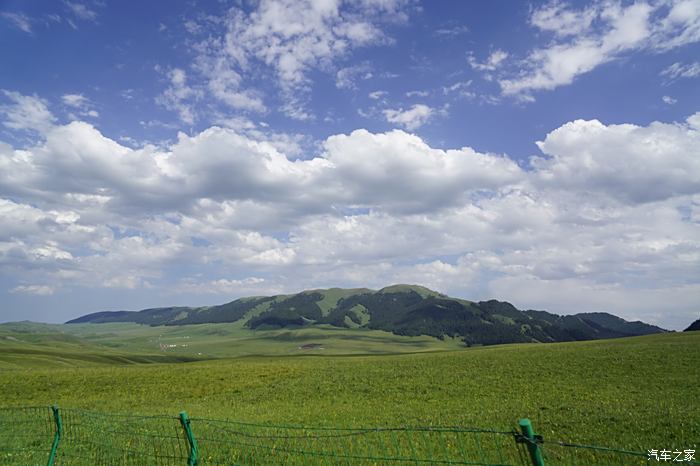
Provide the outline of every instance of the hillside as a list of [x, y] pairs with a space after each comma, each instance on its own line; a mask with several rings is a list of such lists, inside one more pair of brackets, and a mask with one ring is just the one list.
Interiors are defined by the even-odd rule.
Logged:
[[688, 327], [683, 331], [700, 331], [700, 319], [699, 319], [695, 321]]
[[586, 340], [641, 335], [664, 332], [661, 328], [641, 322], [629, 322], [607, 313], [588, 313], [566, 316], [561, 316], [544, 311], [521, 311], [509, 303], [495, 300], [475, 302], [449, 297], [420, 286], [408, 285], [394, 285], [377, 291], [366, 289], [342, 289], [312, 290], [290, 295], [242, 298], [223, 305], [193, 308], [187, 307], [172, 307], [148, 309], [136, 312], [123, 311], [94, 313], [69, 321], [68, 324], [129, 322], [157, 326], [177, 326], [191, 324], [238, 322], [249, 329], [258, 330], [310, 327], [324, 324], [342, 328], [361, 328], [387, 331], [398, 335], [411, 336], [425, 335], [441, 338], [450, 337], [462, 339], [467, 345], [527, 342], [548, 342]]

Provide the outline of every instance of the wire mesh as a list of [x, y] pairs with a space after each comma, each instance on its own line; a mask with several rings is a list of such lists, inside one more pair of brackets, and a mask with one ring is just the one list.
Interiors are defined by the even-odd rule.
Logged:
[[68, 466], [79, 465], [143, 465], [166, 466], [187, 464], [188, 448], [179, 421], [176, 417], [162, 416], [135, 416], [99, 413], [74, 409], [61, 409], [64, 429], [55, 464]]
[[241, 464], [246, 465], [268, 465], [272, 464], [301, 465], [315, 464], [352, 465], [509, 465], [522, 464], [510, 432], [454, 427], [394, 427], [372, 428], [317, 428], [304, 426], [268, 425], [230, 421], [192, 418], [192, 426], [199, 443], [201, 465]]
[[[686, 457], [682, 450], [677, 452], [682, 454], [678, 457], [671, 454], [670, 459], [660, 461], [650, 455], [648, 451], [635, 451], [599, 446], [578, 444], [562, 441], [545, 440], [540, 447], [543, 453], [544, 461], [547, 466], [575, 466], [579, 465], [622, 466], [631, 466], [657, 464], [668, 462], [690, 466], [700, 466], [700, 461], [693, 460]], [[670, 454], [675, 450], [669, 450]]]
[[46, 464], [55, 435], [56, 428], [51, 407], [19, 407], [17, 408], [0, 408], [0, 464], [10, 466], [19, 465]]
[[[276, 425], [210, 419], [190, 418], [190, 426], [198, 446], [197, 465], [204, 465], [415, 465], [456, 465], [511, 466], [532, 464], [527, 448], [528, 440], [516, 432], [464, 427], [405, 427], [342, 428]], [[76, 409], [60, 409], [63, 426], [54, 465], [72, 466], [143, 465], [164, 466], [196, 464], [180, 418], [173, 416], [139, 416], [103, 413]], [[0, 464], [10, 466], [46, 465], [57, 430], [53, 410], [48, 407], [0, 408]], [[624, 466], [655, 464], [647, 451], [634, 451], [542, 439], [536, 441], [547, 466], [581, 465]], [[700, 466], [700, 461], [683, 457], [682, 465]]]

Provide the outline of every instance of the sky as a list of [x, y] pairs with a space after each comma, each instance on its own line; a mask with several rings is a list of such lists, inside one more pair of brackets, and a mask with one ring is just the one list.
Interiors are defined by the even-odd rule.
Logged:
[[507, 300], [520, 309], [541, 309], [561, 314], [602, 311], [679, 330], [700, 316], [700, 0], [663, 0], [568, 2], [361, 0], [163, 1], [141, 2], [1, 0], [0, 5], [0, 321], [29, 320], [58, 323], [89, 312], [177, 305], [213, 305], [252, 295], [266, 295], [329, 287], [381, 287], [396, 283], [417, 283], [458, 298]]

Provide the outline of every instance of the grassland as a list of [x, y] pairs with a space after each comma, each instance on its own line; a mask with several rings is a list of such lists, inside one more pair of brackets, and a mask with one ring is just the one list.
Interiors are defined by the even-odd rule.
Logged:
[[[3, 364], [0, 376], [4, 406], [58, 404], [62, 406], [144, 414], [173, 414], [185, 409], [193, 416], [263, 422], [340, 426], [431, 425], [463, 425], [511, 429], [520, 417], [529, 417], [544, 437], [642, 450], [650, 448], [690, 448], [700, 443], [700, 331], [609, 340], [550, 344], [522, 344], [397, 355], [334, 356], [323, 352], [299, 352], [299, 341], [322, 341], [323, 335], [288, 335], [281, 332], [277, 355], [214, 359], [174, 364], [161, 363], [157, 359], [128, 364], [107, 358], [99, 361], [71, 361], [72, 367], [47, 367], [46, 360], [38, 362], [29, 355], [23, 365], [18, 352], [8, 364], [8, 353], [0, 353]], [[132, 328], [111, 341], [135, 342], [132, 351], [143, 348], [146, 329]], [[79, 340], [60, 343], [65, 347], [98, 338], [82, 328]], [[331, 344], [342, 344], [346, 339], [328, 336], [328, 330], [318, 329]], [[174, 339], [187, 329], [161, 329]], [[449, 342], [442, 348], [418, 343], [418, 349], [449, 349]], [[105, 347], [105, 355], [125, 349]], [[213, 327], [199, 327], [198, 332], [210, 331]], [[186, 357], [167, 353], [161, 357]], [[378, 334], [372, 344], [380, 346]], [[12, 342], [4, 338], [3, 348]], [[371, 350], [371, 340], [363, 344]]]
[[[439, 340], [429, 336], [415, 337], [401, 336], [382, 331], [365, 329], [345, 329], [327, 326], [293, 329], [265, 330], [251, 330], [243, 327], [241, 323], [208, 324], [153, 327], [130, 323], [54, 325], [30, 323], [0, 324], [0, 369], [35, 367], [83, 367], [90, 365], [168, 362], [178, 362], [247, 356], [347, 355], [392, 354], [453, 350], [463, 347], [462, 343], [455, 339]], [[312, 349], [303, 348], [311, 344]]]

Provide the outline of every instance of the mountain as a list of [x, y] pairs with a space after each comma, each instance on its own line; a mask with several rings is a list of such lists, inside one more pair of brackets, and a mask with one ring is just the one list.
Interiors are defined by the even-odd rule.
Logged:
[[683, 331], [700, 331], [700, 319], [699, 319], [694, 322], [687, 328]]
[[189, 307], [172, 307], [148, 309], [136, 312], [123, 311], [94, 313], [67, 322], [68, 324], [86, 323], [129, 322], [151, 325], [180, 325], [206, 323], [239, 322], [251, 329], [264, 329], [311, 326], [322, 324], [348, 328], [366, 328], [386, 331], [409, 336], [426, 335], [442, 338], [449, 337], [460, 338], [468, 345], [525, 342], [552, 342], [611, 338], [665, 332], [661, 328], [641, 322], [629, 322], [608, 313], [587, 313], [565, 316], [535, 310], [521, 311], [509, 303], [495, 300], [475, 302], [453, 298], [417, 285], [393, 285], [377, 291], [368, 289], [342, 289], [338, 288], [304, 291], [298, 294], [242, 298], [223, 305], [193, 308]]

